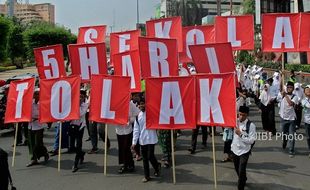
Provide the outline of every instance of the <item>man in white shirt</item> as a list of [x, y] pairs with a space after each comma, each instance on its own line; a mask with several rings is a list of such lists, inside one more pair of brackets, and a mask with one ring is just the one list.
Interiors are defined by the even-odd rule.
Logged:
[[282, 148], [286, 150], [287, 142], [289, 143], [289, 157], [294, 157], [295, 152], [294, 147], [295, 143], [295, 139], [293, 138], [288, 138], [288, 134], [289, 135], [294, 137], [296, 129], [295, 124], [296, 114], [294, 108], [294, 107], [298, 102], [298, 98], [297, 96], [293, 94], [294, 87], [294, 83], [290, 81], [288, 81], [286, 87], [286, 91], [288, 92], [283, 91], [278, 95], [277, 100], [278, 101], [280, 105], [279, 114], [281, 119], [280, 124], [282, 132], [283, 138], [282, 136], [283, 140]]
[[249, 108], [245, 106], [240, 106], [239, 111], [239, 118], [237, 122], [237, 126], [234, 131], [233, 142], [232, 140], [231, 151], [233, 152], [234, 156], [234, 164], [236, 172], [238, 176], [238, 190], [244, 190], [245, 185], [247, 180], [246, 173], [246, 169], [248, 160], [251, 153], [251, 149], [254, 144], [256, 136], [256, 127], [252, 122], [247, 119], [249, 111]]
[[310, 157], [310, 87], [309, 85], [305, 88], [304, 92], [305, 90], [305, 96], [302, 101], [303, 111], [304, 109], [304, 118], [306, 134], [308, 147], [309, 153], [309, 159]]

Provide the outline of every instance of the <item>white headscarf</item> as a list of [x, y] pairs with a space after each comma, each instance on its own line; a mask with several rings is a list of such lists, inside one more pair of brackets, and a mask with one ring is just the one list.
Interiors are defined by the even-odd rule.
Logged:
[[303, 99], [304, 95], [303, 88], [302, 88], [300, 83], [295, 83], [294, 85], [294, 89], [293, 93], [297, 96], [299, 101], [301, 101]]
[[[262, 104], [266, 106], [267, 106], [270, 101], [272, 97], [271, 93], [270, 92], [270, 86], [269, 84], [265, 84], [264, 87], [264, 89], [261, 93], [259, 98]], [[266, 92], [265, 87], [267, 87], [267, 91]]]

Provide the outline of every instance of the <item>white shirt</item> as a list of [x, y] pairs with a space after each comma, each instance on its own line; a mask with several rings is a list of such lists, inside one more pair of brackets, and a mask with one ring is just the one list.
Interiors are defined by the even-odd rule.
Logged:
[[[277, 102], [278, 100], [280, 106], [279, 113], [280, 117], [285, 120], [295, 120], [296, 116], [295, 109], [294, 111], [294, 106], [290, 106], [287, 101], [285, 97], [283, 98], [281, 93], [279, 93], [277, 98]], [[295, 105], [296, 104], [298, 103], [298, 98], [295, 94], [293, 98], [292, 99], [292, 95], [287, 95]]]
[[303, 108], [304, 112], [304, 122], [308, 124], [310, 124], [310, 98], [306, 97], [301, 101], [301, 102], [304, 109]]
[[132, 144], [136, 145], [139, 138], [139, 144], [141, 145], [156, 144], [158, 141], [156, 130], [148, 129], [146, 129], [145, 114], [146, 113], [141, 111], [138, 116], [138, 124], [136, 120], [134, 124], [133, 137]]
[[44, 128], [44, 124], [40, 123], [39, 122], [39, 102], [37, 105], [34, 100], [32, 104], [32, 121], [29, 123], [28, 128], [29, 129], [34, 131], [43, 129]]
[[256, 138], [256, 127], [254, 123], [252, 122], [251, 121], [249, 132], [249, 134], [247, 134], [246, 129], [246, 124], [248, 120], [247, 118], [246, 120], [242, 122], [238, 121], [238, 128], [242, 131], [240, 136], [238, 136], [234, 130], [233, 142], [232, 140], [231, 150], [235, 155], [239, 156], [249, 152], [251, 148], [251, 146], [254, 142]]
[[80, 106], [80, 119], [71, 121], [71, 124], [74, 125], [80, 126], [80, 129], [84, 128], [86, 125], [86, 121], [85, 116], [87, 112], [89, 105], [87, 102], [83, 102]]
[[129, 108], [129, 123], [128, 121], [127, 125], [123, 126], [117, 125], [113, 125], [115, 126], [116, 134], [119, 135], [127, 135], [129, 134], [133, 131], [132, 126], [132, 125], [135, 121], [137, 115], [138, 117], [138, 115], [140, 111], [132, 101], [130, 101]]

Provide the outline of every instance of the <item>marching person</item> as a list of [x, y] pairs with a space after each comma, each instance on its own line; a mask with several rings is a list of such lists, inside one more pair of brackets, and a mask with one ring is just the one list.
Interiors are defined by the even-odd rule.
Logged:
[[240, 106], [239, 111], [239, 116], [236, 129], [234, 131], [233, 142], [232, 140], [231, 151], [233, 152], [234, 156], [233, 155], [234, 165], [235, 169], [238, 176], [238, 190], [244, 190], [244, 188], [246, 184], [247, 179], [246, 174], [246, 169], [248, 160], [251, 153], [251, 149], [254, 144], [256, 136], [256, 126], [248, 119], [249, 109], [248, 107], [244, 106]]
[[265, 84], [264, 87], [263, 91], [261, 93], [259, 98], [260, 100], [260, 104], [259, 108], [261, 109], [261, 116], [263, 128], [266, 131], [274, 135], [276, 134], [275, 121], [275, 114], [274, 109], [275, 111], [275, 106], [274, 102], [276, 97], [271, 93], [271, 87], [269, 84]]
[[303, 108], [302, 107], [301, 102], [304, 97], [304, 91], [300, 83], [299, 84], [298, 82], [294, 84], [294, 89], [293, 94], [295, 94], [298, 98], [297, 104], [294, 107], [296, 115], [295, 126], [296, 124], [296, 129], [299, 129], [301, 127], [302, 111]]
[[208, 130], [207, 126], [201, 126], [197, 125], [196, 127], [197, 128], [192, 130], [191, 147], [187, 150], [191, 153], [189, 154], [195, 154], [196, 150], [197, 143], [197, 139], [199, 131], [200, 127], [201, 128], [202, 134], [202, 145], [204, 150], [207, 146]]
[[286, 150], [287, 142], [289, 143], [289, 157], [294, 157], [295, 152], [294, 148], [295, 144], [295, 139], [293, 138], [289, 138], [288, 140], [288, 135], [290, 135], [294, 136], [294, 135], [296, 131], [295, 123], [296, 115], [294, 108], [294, 107], [298, 102], [298, 98], [297, 96], [293, 94], [294, 87], [294, 83], [290, 81], [288, 81], [286, 85], [286, 93], [284, 90], [278, 95], [277, 100], [278, 101], [280, 106], [279, 113], [281, 119], [280, 124], [282, 132], [283, 138], [282, 148]]
[[71, 124], [70, 128], [72, 129], [72, 135], [75, 137], [76, 141], [76, 154], [74, 164], [72, 168], [72, 172], [76, 172], [79, 168], [78, 167], [78, 163], [83, 164], [85, 153], [82, 149], [82, 145], [83, 139], [84, 129], [86, 125], [85, 117], [88, 107], [88, 103], [86, 102], [87, 96], [86, 91], [82, 90], [80, 92], [80, 119], [72, 121]]
[[28, 132], [29, 137], [28, 138], [28, 143], [29, 153], [31, 157], [31, 162], [26, 166], [29, 167], [38, 164], [38, 160], [42, 157], [44, 157], [45, 162], [47, 162], [49, 158], [49, 155], [45, 146], [44, 147], [43, 138], [44, 124], [40, 123], [39, 122], [39, 89], [36, 89], [34, 93], [34, 99], [32, 105], [32, 119], [28, 126], [29, 131]]
[[140, 108], [141, 112], [139, 114], [137, 119], [134, 124], [133, 138], [132, 143], [132, 149], [134, 149], [136, 144], [137, 144], [138, 138], [141, 148], [141, 149], [143, 160], [144, 173], [144, 177], [141, 182], [147, 182], [151, 180], [150, 175], [149, 163], [150, 161], [155, 171], [154, 176], [158, 177], [160, 174], [161, 165], [157, 160], [154, 153], [155, 149], [155, 145], [158, 141], [156, 130], [146, 129], [145, 108], [145, 101], [141, 98], [139, 109]]
[[309, 153], [309, 159], [310, 157], [310, 85], [307, 85], [304, 91], [305, 95], [305, 96], [302, 101], [302, 105], [304, 109], [304, 118], [306, 134], [308, 147]]

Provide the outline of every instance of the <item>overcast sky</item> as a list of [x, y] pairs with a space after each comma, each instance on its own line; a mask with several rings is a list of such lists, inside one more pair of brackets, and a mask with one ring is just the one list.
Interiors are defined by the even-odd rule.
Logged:
[[[71, 29], [75, 34], [77, 31], [79, 26], [93, 25], [97, 25], [102, 24], [108, 25], [108, 30], [110, 31], [113, 24], [113, 16], [115, 19], [115, 26], [113, 31], [118, 31], [130, 29], [134, 29], [136, 22], [137, 18], [136, 9], [136, 0], [29, 0], [30, 4], [43, 3], [51, 3], [55, 5], [56, 22], [65, 26]], [[139, 0], [140, 19], [140, 23], [146, 21], [155, 16], [155, 8], [160, 2], [160, 0]]]

